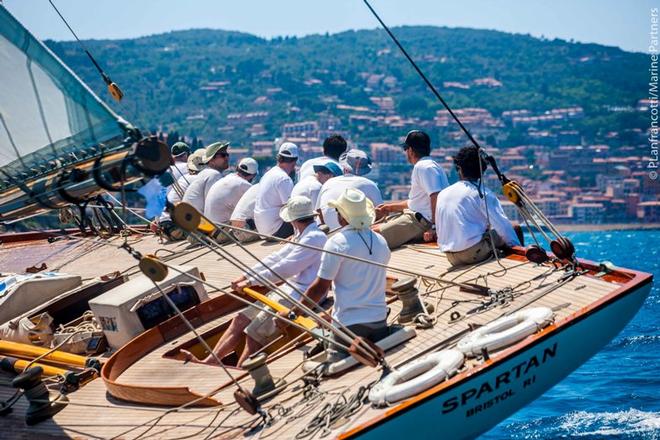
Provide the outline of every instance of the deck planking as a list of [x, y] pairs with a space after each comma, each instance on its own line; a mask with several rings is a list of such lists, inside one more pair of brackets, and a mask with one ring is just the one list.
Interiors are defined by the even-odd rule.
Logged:
[[[34, 436], [89, 438], [169, 438], [244, 435], [238, 430], [223, 432], [226, 428], [210, 428], [237, 408], [232, 396], [235, 387], [229, 386], [213, 395], [227, 407], [169, 413], [147, 432], [148, 423], [161, 414], [153, 409], [121, 402], [108, 395], [102, 381], [98, 379], [69, 396], [72, 403], [52, 419], [30, 428], [25, 427], [22, 418], [26, 403], [22, 398], [11, 415], [1, 420], [20, 438]], [[449, 322], [449, 311], [440, 317], [433, 329], [417, 329], [417, 336], [401, 346], [389, 351], [385, 357], [391, 365], [399, 365], [417, 354], [435, 350], [439, 343], [463, 331], [469, 323], [482, 325], [523, 304], [542, 290], [555, 285], [563, 271], [548, 273], [548, 268], [511, 259], [494, 260], [467, 270], [448, 271], [449, 264], [445, 256], [436, 249], [424, 246], [411, 246], [393, 252], [390, 266], [449, 280], [477, 283], [497, 290], [520, 284], [545, 274], [532, 282], [528, 292], [513, 300], [508, 307], [497, 307], [455, 322]], [[175, 346], [195, 337], [190, 332], [159, 347], [127, 369], [117, 380], [122, 383], [148, 385], [189, 386], [195, 393], [206, 394], [231, 380], [220, 367], [206, 366], [164, 358], [163, 354]], [[136, 261], [124, 249], [117, 249], [124, 239], [116, 238], [103, 245], [88, 241], [51, 248], [46, 260], [48, 267], [89, 278], [111, 271], [135, 272]], [[137, 251], [147, 254], [156, 252], [170, 263], [197, 266], [211, 284], [221, 289], [242, 272], [223, 258], [205, 249], [187, 249], [188, 243], [164, 244], [152, 235], [128, 240]], [[561, 307], [556, 312], [556, 321], [566, 318], [618, 288], [617, 284], [591, 277], [581, 276], [547, 294], [529, 306]], [[289, 387], [263, 406], [267, 409], [282, 404], [288, 405], [299, 398], [298, 382], [292, 382], [301, 375], [302, 349], [295, 349], [270, 363], [270, 370], [274, 377], [288, 376]], [[480, 304], [484, 297], [463, 292], [456, 287], [436, 283], [431, 287], [419, 286], [421, 296], [439, 310], [446, 310], [454, 300], [468, 301], [459, 304], [452, 309], [465, 316], [467, 312]], [[352, 391], [377, 379], [380, 373], [373, 369], [359, 366], [342, 375], [324, 380], [320, 387], [321, 391], [344, 390]], [[292, 423], [279, 422], [262, 433], [261, 437], [292, 437], [315, 415], [314, 411]], [[365, 407], [347, 424], [336, 428], [333, 435], [381, 414], [383, 410]], [[267, 255], [281, 245], [257, 242], [248, 246], [259, 258]], [[254, 417], [238, 410], [224, 425], [235, 425], [253, 421]], [[223, 249], [250, 265], [256, 261], [232, 244]], [[202, 333], [221, 324], [234, 315], [228, 315], [209, 322], [198, 329]], [[232, 372], [247, 389], [253, 385], [251, 378], [235, 368]], [[20, 262], [37, 264], [44, 260], [44, 254], [32, 253]], [[398, 315], [401, 305], [396, 301], [390, 304], [392, 318]], [[10, 388], [0, 387], [0, 398], [6, 398], [12, 393]], [[7, 259], [11, 249], [0, 249], [0, 262]], [[400, 278], [406, 276], [391, 270], [388, 274]], [[329, 395], [322, 403], [332, 401], [337, 395]], [[170, 255], [169, 251], [178, 252], [182, 255]], [[49, 249], [42, 244], [41, 250]]]

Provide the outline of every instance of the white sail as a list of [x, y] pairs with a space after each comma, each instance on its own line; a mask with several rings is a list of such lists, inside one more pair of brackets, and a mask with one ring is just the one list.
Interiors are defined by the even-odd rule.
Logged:
[[27, 31], [4, 7], [0, 5], [0, 158], [1, 181], [10, 176], [12, 180], [20, 181], [22, 177], [32, 177], [41, 168], [42, 173], [50, 160], [59, 159], [71, 162], [82, 156], [88, 156], [89, 150], [97, 151], [99, 143], [123, 137], [125, 133], [123, 127], [126, 123], [109, 108], [68, 68], [46, 46]]

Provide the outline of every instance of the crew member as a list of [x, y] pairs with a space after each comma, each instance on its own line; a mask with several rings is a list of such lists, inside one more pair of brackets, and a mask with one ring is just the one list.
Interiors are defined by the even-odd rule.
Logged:
[[454, 158], [454, 163], [460, 180], [442, 191], [438, 196], [435, 216], [438, 246], [444, 252], [452, 265], [474, 264], [492, 257], [492, 242], [498, 249], [520, 244], [512, 225], [505, 215], [498, 199], [483, 183], [480, 178], [487, 166], [486, 162], [481, 158], [476, 147], [469, 146], [462, 148]]
[[279, 215], [280, 210], [290, 198], [293, 187], [293, 182], [290, 176], [294, 171], [298, 158], [298, 147], [290, 142], [285, 142], [280, 146], [277, 156], [277, 164], [268, 171], [261, 178], [254, 209], [254, 218], [257, 229], [260, 233], [281, 238], [286, 238], [293, 234], [293, 227], [287, 222], [283, 221]]
[[386, 239], [390, 248], [394, 249], [406, 243], [413, 241], [433, 241], [435, 238], [433, 230], [435, 226], [435, 211], [438, 193], [448, 186], [447, 176], [442, 168], [430, 157], [431, 147], [430, 137], [424, 131], [414, 130], [408, 133], [402, 146], [408, 162], [414, 165], [411, 178], [411, 186], [408, 199], [403, 201], [382, 204], [376, 207], [377, 216], [381, 217], [393, 213], [401, 213], [397, 216], [389, 217], [384, 223], [374, 226], [374, 230], [379, 231]]
[[[388, 335], [386, 297], [386, 270], [382, 267], [337, 255], [338, 254], [354, 257], [386, 265], [390, 258], [390, 251], [384, 238], [378, 233], [369, 229], [375, 218], [373, 203], [360, 191], [352, 188], [347, 188], [338, 199], [329, 203], [330, 207], [337, 210], [338, 222], [343, 228], [329, 238], [325, 246], [323, 255], [317, 277], [308, 288], [304, 297], [315, 303], [323, 299], [334, 283], [334, 297], [333, 318], [359, 336], [366, 338], [374, 342]], [[331, 346], [328, 359], [331, 362], [345, 356], [341, 351]], [[339, 340], [333, 335], [334, 339], [346, 346], [346, 341]], [[291, 310], [296, 314], [302, 311], [295, 307]]]
[[228, 168], [229, 158], [228, 148], [230, 142], [217, 142], [206, 147], [202, 161], [205, 167], [198, 175], [193, 182], [191, 182], [184, 194], [183, 201], [190, 204], [201, 213], [204, 209], [206, 198], [213, 184], [222, 178], [222, 172]]
[[322, 185], [330, 179], [334, 177], [341, 176], [343, 173], [342, 168], [333, 161], [327, 161], [327, 162], [315, 165], [313, 167], [314, 174], [302, 178], [294, 187], [292, 191], [292, 196], [301, 195], [308, 197], [312, 202], [313, 206], [316, 206], [318, 198]]
[[314, 165], [320, 165], [325, 164], [330, 161], [339, 166], [339, 158], [347, 149], [347, 142], [341, 135], [335, 134], [326, 138], [323, 143], [323, 150], [324, 156], [319, 157], [307, 160], [301, 165], [299, 173], [299, 181], [301, 181], [305, 178], [314, 174], [315, 172], [313, 168]]
[[368, 155], [362, 150], [352, 149], [342, 155], [340, 159], [340, 163], [344, 172], [343, 176], [335, 177], [330, 179], [324, 183], [319, 194], [316, 207], [320, 212], [321, 217], [320, 220], [324, 223], [332, 230], [340, 227], [336, 212], [333, 208], [329, 207], [330, 201], [338, 199], [347, 188], [359, 189], [374, 205], [382, 204], [382, 195], [376, 183], [363, 176], [370, 172], [372, 167], [372, 162]]
[[171, 148], [171, 154], [174, 164], [170, 166], [170, 171], [172, 174], [174, 180], [177, 181], [179, 178], [188, 174], [188, 168], [187, 164], [189, 156], [191, 151], [189, 146], [184, 142], [179, 141], [173, 144]]
[[[256, 199], [260, 183], [252, 185], [241, 197], [230, 217], [231, 225], [236, 227], [253, 231], [256, 231], [256, 227], [254, 221], [254, 210]], [[258, 240], [260, 236], [256, 233], [234, 230], [233, 233], [236, 239], [244, 243]]]
[[[281, 281], [280, 277], [288, 282], [279, 288], [297, 302], [315, 278], [321, 261], [321, 251], [289, 243], [254, 266], [249, 271], [233, 281], [232, 286], [234, 290], [240, 291], [247, 287], [262, 285], [265, 280], [276, 284]], [[244, 333], [246, 337], [245, 348], [241, 354], [237, 366], [241, 366], [245, 359], [278, 337], [281, 333], [273, 315], [252, 307], [248, 307], [234, 318], [213, 350], [219, 360], [236, 349]], [[326, 242], [326, 235], [320, 231], [314, 219], [315, 213], [310, 200], [302, 195], [291, 198], [279, 213], [283, 221], [291, 224], [295, 231], [294, 242], [322, 249]], [[215, 359], [211, 354], [200, 361], [187, 351], [181, 350], [189, 360], [210, 364], [215, 363]], [[272, 292], [268, 296], [289, 308], [293, 305], [279, 294]], [[319, 302], [326, 296], [318, 296]]]
[[[205, 201], [204, 214], [211, 222], [218, 224], [227, 224], [235, 207], [242, 196], [251, 186], [251, 183], [258, 173], [258, 163], [252, 158], [242, 158], [236, 168], [236, 172], [227, 175], [214, 183], [209, 191]], [[226, 234], [221, 234], [220, 238], [226, 238]]]

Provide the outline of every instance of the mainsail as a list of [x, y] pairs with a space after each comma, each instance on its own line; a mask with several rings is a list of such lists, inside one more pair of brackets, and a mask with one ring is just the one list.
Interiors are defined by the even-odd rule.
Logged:
[[27, 31], [4, 7], [0, 6], [0, 66], [0, 82], [2, 89], [0, 96], [0, 169], [13, 177], [33, 177], [43, 171], [48, 162], [56, 159], [67, 162], [82, 158], [99, 148], [99, 144], [107, 142], [114, 138], [122, 138], [125, 134], [124, 128], [126, 123], [109, 108], [67, 67], [42, 43]]
[[126, 184], [141, 178], [144, 174], [155, 175], [167, 167], [169, 159], [163, 146], [153, 139], [140, 139], [140, 134], [99, 99], [58, 57], [24, 28], [4, 7], [0, 5], [0, 119], [0, 220], [19, 217], [40, 210], [58, 208], [70, 203], [77, 203], [104, 189], [113, 190], [115, 183]]

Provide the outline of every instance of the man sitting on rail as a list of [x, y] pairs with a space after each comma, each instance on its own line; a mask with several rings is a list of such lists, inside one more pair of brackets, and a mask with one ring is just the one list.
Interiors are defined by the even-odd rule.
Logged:
[[[288, 282], [279, 288], [297, 302], [316, 276], [321, 260], [321, 251], [307, 247], [300, 246], [295, 243], [289, 243], [254, 266], [247, 272], [232, 282], [233, 290], [240, 291], [249, 286], [262, 285], [266, 282], [279, 283], [283, 278]], [[214, 352], [218, 359], [222, 359], [237, 347], [245, 332], [245, 347], [236, 365], [240, 367], [249, 356], [276, 339], [281, 333], [276, 323], [277, 317], [253, 307], [248, 307], [234, 318], [214, 348]], [[283, 221], [292, 223], [295, 233], [293, 241], [315, 248], [323, 249], [327, 239], [325, 234], [319, 230], [314, 218], [315, 214], [310, 200], [302, 195], [291, 198], [279, 212]], [[185, 350], [181, 350], [190, 360], [202, 363], [215, 364], [215, 356], [209, 355], [201, 361]], [[292, 303], [273, 291], [269, 297], [290, 308]], [[318, 296], [320, 302], [325, 296]]]
[[[357, 335], [375, 342], [388, 335], [386, 297], [386, 268], [368, 263], [373, 262], [385, 265], [389, 262], [391, 253], [385, 239], [378, 233], [370, 230], [375, 218], [374, 205], [359, 189], [347, 188], [337, 200], [331, 201], [328, 205], [336, 210], [341, 229], [329, 238], [325, 245], [321, 263], [317, 277], [305, 292], [304, 299], [311, 303], [317, 303], [325, 297], [334, 282], [334, 299], [333, 318]], [[328, 360], [332, 362], [346, 356], [343, 351], [330, 346]], [[348, 342], [331, 335], [334, 340], [344, 345]], [[297, 314], [301, 311], [295, 306], [292, 311]]]
[[[204, 215], [212, 222], [216, 224], [228, 224], [232, 213], [243, 194], [251, 188], [251, 183], [258, 174], [258, 163], [252, 158], [242, 158], [237, 166], [235, 173], [230, 173], [213, 184], [207, 195], [204, 208]], [[218, 242], [222, 243], [230, 241], [229, 237], [225, 233], [221, 233], [215, 238]]]
[[411, 185], [408, 199], [403, 201], [385, 203], [376, 207], [376, 211], [379, 218], [390, 213], [400, 213], [400, 215], [388, 218], [384, 223], [373, 226], [374, 230], [381, 233], [387, 241], [390, 248], [394, 249], [412, 241], [432, 241], [435, 237], [433, 233], [436, 202], [439, 192], [448, 186], [448, 181], [445, 173], [441, 166], [430, 157], [431, 149], [431, 142], [428, 134], [419, 130], [413, 130], [408, 133], [402, 146], [408, 162], [414, 166], [411, 177]]
[[229, 142], [217, 142], [210, 145], [205, 149], [202, 161], [206, 166], [188, 186], [183, 197], [183, 201], [191, 205], [201, 213], [204, 211], [205, 201], [213, 184], [222, 178], [222, 172], [228, 168], [229, 164], [229, 154], [228, 152]]
[[438, 196], [435, 215], [438, 246], [444, 252], [452, 265], [474, 264], [493, 257], [491, 239], [497, 249], [520, 244], [513, 226], [504, 213], [501, 204], [495, 195], [483, 185], [480, 178], [487, 166], [476, 147], [468, 146], [462, 148], [454, 158], [454, 163], [460, 179], [458, 182], [441, 191]]
[[277, 214], [290, 198], [294, 185], [291, 176], [295, 169], [299, 154], [298, 146], [290, 142], [283, 142], [278, 151], [276, 165], [266, 172], [261, 179], [256, 199], [254, 211], [254, 219], [257, 230], [262, 234], [283, 238], [291, 236], [294, 232], [292, 225], [282, 219]]

